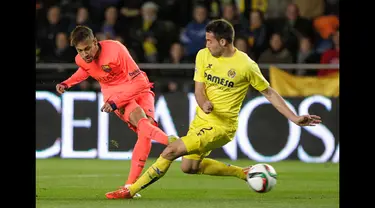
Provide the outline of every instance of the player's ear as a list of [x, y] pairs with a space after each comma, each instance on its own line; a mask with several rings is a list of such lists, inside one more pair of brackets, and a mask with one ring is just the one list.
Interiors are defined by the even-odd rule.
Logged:
[[93, 42], [96, 46], [98, 42], [96, 37], [94, 37]]
[[227, 41], [226, 40], [222, 38], [222, 39], [219, 40], [220, 47], [221, 46], [223, 47], [226, 46]]

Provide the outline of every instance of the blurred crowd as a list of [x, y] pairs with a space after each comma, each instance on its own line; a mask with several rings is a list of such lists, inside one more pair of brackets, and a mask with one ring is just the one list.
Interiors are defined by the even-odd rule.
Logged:
[[[253, 59], [259, 63], [339, 63], [339, 0], [154, 0], [150, 1], [136, 0], [36, 0], [36, 63], [73, 63], [76, 52], [69, 44], [69, 34], [76, 25], [85, 25], [91, 27], [99, 40], [112, 39], [122, 42], [128, 49], [137, 63], [194, 63], [196, 53], [205, 46], [205, 26], [210, 19], [224, 18], [233, 24], [236, 36], [234, 44], [238, 49], [246, 53]], [[160, 90], [172, 92], [180, 90], [191, 91], [191, 86], [178, 82], [178, 77], [185, 80], [193, 75], [192, 70], [145, 70], [153, 81], [153, 77], [173, 77], [172, 81], [156, 83], [156, 87]], [[288, 72], [301, 76], [325, 76], [338, 70], [322, 70], [292, 70]], [[88, 80], [77, 87], [84, 90], [99, 89]], [[61, 78], [65, 78], [73, 72], [61, 73]], [[57, 75], [54, 79], [60, 79]]]

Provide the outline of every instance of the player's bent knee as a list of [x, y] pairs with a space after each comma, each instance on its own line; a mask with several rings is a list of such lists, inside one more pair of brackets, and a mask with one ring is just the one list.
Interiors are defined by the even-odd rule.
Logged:
[[147, 118], [142, 108], [138, 106], [138, 107], [135, 108], [129, 115], [129, 119], [131, 124], [137, 127], [139, 120], [143, 118]]
[[183, 165], [182, 163], [181, 168], [181, 169], [184, 173], [189, 174], [197, 174], [199, 170], [199, 168], [195, 168], [191, 166], [187, 165]]
[[155, 122], [153, 118], [148, 116], [147, 117], [149, 121], [152, 125], [155, 125]]
[[178, 140], [168, 145], [164, 150], [161, 155], [164, 158], [170, 160], [174, 160], [181, 156], [185, 155], [186, 153], [186, 149], [181, 141]]
[[172, 146], [173, 145], [168, 145], [164, 150], [161, 155], [164, 158], [169, 160], [173, 160], [177, 152], [177, 148]]
[[181, 164], [181, 169], [184, 173], [189, 174], [197, 174], [199, 170], [201, 160], [194, 160], [183, 158]]

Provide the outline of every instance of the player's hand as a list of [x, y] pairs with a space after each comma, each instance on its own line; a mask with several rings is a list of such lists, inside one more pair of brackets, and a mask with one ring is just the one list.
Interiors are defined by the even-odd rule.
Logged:
[[113, 109], [111, 104], [107, 102], [101, 107], [101, 111], [104, 112], [105, 112], [109, 113], [114, 111], [116, 109]]
[[321, 123], [321, 117], [314, 115], [305, 115], [301, 116], [298, 116], [296, 120], [295, 119], [294, 123], [300, 126], [314, 126]]
[[211, 113], [213, 109], [213, 104], [209, 101], [207, 101], [203, 104], [202, 109], [206, 114], [207, 114]]
[[66, 89], [66, 86], [62, 84], [57, 84], [56, 87], [56, 91], [60, 94], [64, 93]]

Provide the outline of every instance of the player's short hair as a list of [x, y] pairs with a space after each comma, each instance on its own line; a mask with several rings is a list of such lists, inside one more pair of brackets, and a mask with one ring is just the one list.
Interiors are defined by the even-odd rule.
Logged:
[[76, 26], [74, 30], [71, 32], [70, 37], [70, 45], [75, 47], [79, 42], [84, 41], [91, 38], [93, 39], [94, 37], [93, 30], [86, 26], [84, 26], [78, 25], [80, 26]]
[[224, 39], [229, 43], [233, 43], [235, 34], [232, 24], [227, 21], [223, 19], [216, 19], [218, 20], [213, 20], [209, 22], [206, 26], [206, 32], [210, 33], [211, 31], [215, 36], [215, 38], [219, 41], [220, 39]]

